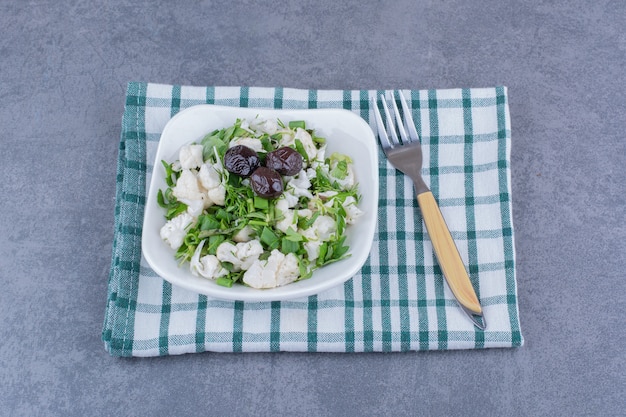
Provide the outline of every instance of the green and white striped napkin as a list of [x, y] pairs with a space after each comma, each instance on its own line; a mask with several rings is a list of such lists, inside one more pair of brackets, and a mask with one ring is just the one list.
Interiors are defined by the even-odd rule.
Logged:
[[507, 91], [506, 87], [438, 90], [405, 90], [423, 145], [424, 162], [423, 175], [435, 195], [479, 295], [488, 325], [486, 331], [478, 330], [464, 317], [443, 279], [419, 212], [411, 181], [388, 164], [381, 151], [379, 164], [380, 194], [377, 230], [370, 256], [360, 272], [343, 285], [311, 297], [283, 302], [236, 302], [213, 299], [173, 286], [156, 275], [141, 257], [141, 235], [146, 191], [160, 134], [171, 117], [184, 108], [202, 103], [261, 108], [342, 108], [351, 110], [375, 127], [368, 99], [382, 92], [371, 90], [314, 90], [279, 88], [177, 86], [134, 82], [128, 85], [118, 161], [114, 240], [105, 320], [102, 336], [106, 348], [113, 356], [155, 356], [207, 351], [232, 352], [272, 351], [351, 352], [468, 349], [522, 346], [523, 340], [519, 324], [511, 202], [510, 157], [511, 141]]

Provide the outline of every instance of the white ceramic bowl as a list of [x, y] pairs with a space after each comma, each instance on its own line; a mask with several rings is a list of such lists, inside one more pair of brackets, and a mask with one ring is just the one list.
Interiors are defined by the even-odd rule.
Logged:
[[[361, 118], [350, 111], [339, 109], [283, 110], [227, 107], [211, 105], [197, 105], [184, 110], [173, 117], [164, 128], [158, 147], [146, 202], [142, 236], [142, 252], [150, 267], [161, 277], [173, 284], [211, 297], [228, 300], [261, 301], [285, 300], [312, 295], [343, 283], [358, 272], [369, 255], [376, 226], [379, 182], [378, 177], [378, 155], [375, 137], [369, 125]], [[361, 196], [360, 208], [364, 213], [355, 224], [347, 228], [347, 243], [350, 248], [351, 257], [315, 270], [311, 278], [276, 288], [260, 290], [237, 284], [229, 288], [218, 285], [213, 281], [192, 275], [187, 264], [179, 266], [172, 249], [160, 237], [160, 229], [165, 224], [164, 209], [158, 205], [156, 196], [159, 189], [165, 189], [164, 170], [161, 160], [171, 161], [177, 158], [179, 147], [195, 141], [199, 142], [204, 136], [214, 130], [230, 126], [239, 118], [253, 119], [257, 114], [262, 118], [277, 118], [286, 124], [293, 120], [305, 120], [307, 128], [314, 129], [318, 136], [326, 138], [328, 155], [335, 151], [346, 154], [352, 158]]]

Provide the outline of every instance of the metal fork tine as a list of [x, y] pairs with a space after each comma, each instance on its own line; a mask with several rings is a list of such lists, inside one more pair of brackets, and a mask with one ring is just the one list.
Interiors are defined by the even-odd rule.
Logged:
[[387, 91], [387, 99], [391, 104], [391, 110], [395, 119], [395, 124], [402, 140], [402, 143], [406, 144], [410, 142], [410, 140], [406, 133], [400, 113], [398, 109], [393, 91]]
[[377, 105], [377, 100], [374, 96], [370, 101], [371, 108], [373, 109], [379, 138], [381, 142], [381, 145], [385, 151], [386, 150], [393, 147], [390, 141], [386, 132], [380, 112]]
[[419, 141], [420, 139], [416, 129], [415, 124], [411, 112], [406, 104], [406, 100], [401, 90], [397, 90], [399, 95], [404, 116], [404, 120], [406, 128], [412, 141]]
[[380, 96], [383, 108], [385, 114], [388, 134], [390, 136], [390, 140], [393, 147], [400, 144], [396, 131], [394, 124], [395, 125], [393, 118], [391, 117], [389, 109], [384, 96], [382, 94]]

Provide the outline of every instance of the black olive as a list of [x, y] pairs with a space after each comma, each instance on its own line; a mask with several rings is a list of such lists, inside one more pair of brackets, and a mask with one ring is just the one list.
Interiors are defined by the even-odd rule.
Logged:
[[258, 167], [252, 174], [250, 178], [251, 187], [258, 196], [265, 198], [274, 198], [280, 196], [283, 191], [283, 183], [281, 175], [276, 171], [270, 168], [264, 167]]
[[224, 165], [228, 171], [245, 178], [250, 176], [260, 165], [260, 160], [256, 152], [251, 148], [241, 145], [237, 145], [230, 148], [226, 151], [224, 158]]
[[301, 154], [292, 148], [288, 147], [282, 147], [280, 148], [268, 153], [266, 157], [265, 166], [266, 166], [275, 170], [280, 174], [290, 176], [297, 174], [302, 169], [303, 161]]

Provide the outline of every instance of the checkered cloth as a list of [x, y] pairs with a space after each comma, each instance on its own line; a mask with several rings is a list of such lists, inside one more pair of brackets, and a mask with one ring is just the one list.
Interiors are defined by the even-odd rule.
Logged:
[[127, 93], [118, 160], [114, 237], [105, 322], [102, 336], [106, 348], [113, 356], [155, 356], [207, 351], [234, 352], [268, 351], [351, 352], [467, 349], [522, 346], [523, 340], [519, 324], [511, 202], [510, 159], [510, 121], [506, 87], [493, 88], [405, 91], [422, 140], [424, 160], [423, 176], [439, 203], [481, 301], [488, 326], [485, 332], [476, 329], [460, 310], [444, 280], [423, 224], [410, 179], [392, 168], [383, 155], [379, 155], [380, 194], [377, 229], [370, 255], [360, 272], [344, 284], [320, 294], [301, 299], [279, 302], [246, 302], [217, 300], [173, 286], [156, 275], [141, 257], [141, 237], [145, 196], [160, 135], [167, 121], [183, 108], [202, 103], [261, 108], [343, 108], [353, 111], [375, 127], [368, 99], [382, 91], [352, 90], [310, 90], [278, 88], [176, 86], [144, 83], [129, 83]]

